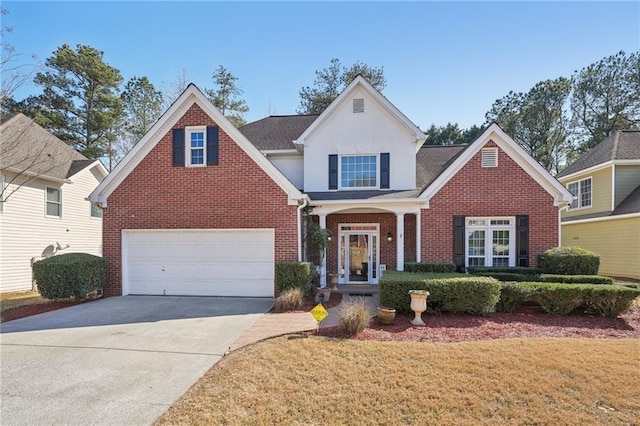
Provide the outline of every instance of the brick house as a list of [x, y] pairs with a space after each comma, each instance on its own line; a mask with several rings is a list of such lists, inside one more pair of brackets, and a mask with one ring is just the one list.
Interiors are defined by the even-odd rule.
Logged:
[[494, 123], [469, 146], [423, 146], [426, 136], [362, 77], [357, 77], [320, 116], [271, 116], [237, 129], [191, 84], [179, 98], [89, 198], [104, 208], [104, 256], [108, 261], [108, 294], [160, 294], [250, 296], [273, 297], [274, 262], [302, 259], [303, 209], [311, 208], [315, 221], [333, 235], [321, 266], [321, 283], [326, 284], [327, 273], [337, 273], [341, 284], [360, 283], [377, 284], [382, 269], [403, 270], [405, 261], [455, 262], [461, 270], [470, 265], [535, 266], [537, 253], [559, 244], [559, 208], [570, 202], [573, 196]]

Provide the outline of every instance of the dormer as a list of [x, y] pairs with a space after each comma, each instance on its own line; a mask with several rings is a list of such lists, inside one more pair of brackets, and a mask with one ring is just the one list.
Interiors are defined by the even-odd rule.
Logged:
[[416, 189], [416, 154], [427, 137], [393, 105], [362, 77], [358, 76], [314, 122], [293, 143], [299, 150], [304, 152], [304, 192], [344, 191], [363, 190], [409, 190]]

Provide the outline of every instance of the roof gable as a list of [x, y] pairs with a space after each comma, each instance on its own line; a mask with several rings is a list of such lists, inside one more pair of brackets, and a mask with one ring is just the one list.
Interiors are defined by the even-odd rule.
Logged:
[[316, 119], [293, 143], [297, 145], [306, 145], [310, 137], [333, 116], [343, 103], [347, 102], [357, 90], [363, 90], [370, 96], [398, 122], [403, 127], [411, 134], [415, 137], [417, 144], [416, 150], [419, 150], [427, 136], [366, 80], [359, 74], [342, 92]]
[[456, 157], [440, 175], [431, 182], [418, 197], [429, 200], [472, 158], [491, 140], [517, 163], [543, 188], [554, 198], [554, 206], [572, 202], [573, 195], [541, 166], [495, 123], [486, 128], [485, 132]]
[[191, 83], [171, 106], [116, 167], [113, 171], [93, 192], [89, 197], [91, 201], [99, 202], [106, 206], [108, 197], [125, 179], [150, 152], [188, 110], [192, 105], [196, 104], [217, 123], [221, 130], [225, 132], [265, 173], [271, 177], [274, 181], [289, 196], [289, 204], [294, 205], [304, 197], [300, 192], [270, 161], [266, 159], [254, 145], [218, 110], [213, 105], [195, 85]]

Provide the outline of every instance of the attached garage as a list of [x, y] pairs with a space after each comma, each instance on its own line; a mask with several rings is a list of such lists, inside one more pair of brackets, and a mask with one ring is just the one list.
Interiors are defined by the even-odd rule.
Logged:
[[179, 230], [122, 230], [123, 294], [157, 295], [274, 297], [274, 251], [275, 234], [273, 229], [183, 229]]

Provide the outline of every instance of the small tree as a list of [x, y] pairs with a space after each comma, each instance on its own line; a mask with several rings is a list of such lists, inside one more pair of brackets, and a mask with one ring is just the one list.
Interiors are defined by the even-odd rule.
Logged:
[[213, 83], [217, 86], [213, 89], [205, 89], [206, 94], [215, 107], [233, 123], [236, 128], [246, 124], [245, 115], [249, 109], [244, 100], [240, 97], [244, 92], [236, 86], [237, 78], [221, 64], [212, 74]]

